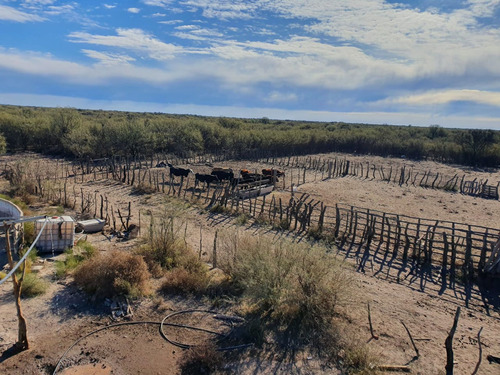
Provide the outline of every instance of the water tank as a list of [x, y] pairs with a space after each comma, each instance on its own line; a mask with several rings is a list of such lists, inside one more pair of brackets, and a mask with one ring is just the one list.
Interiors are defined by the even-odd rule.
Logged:
[[[73, 247], [75, 234], [75, 221], [69, 216], [61, 216], [59, 217], [56, 216], [49, 218], [46, 226], [36, 244], [39, 253], [56, 252], [62, 252], [69, 248]], [[46, 219], [40, 219], [35, 222], [35, 235], [38, 235]]]

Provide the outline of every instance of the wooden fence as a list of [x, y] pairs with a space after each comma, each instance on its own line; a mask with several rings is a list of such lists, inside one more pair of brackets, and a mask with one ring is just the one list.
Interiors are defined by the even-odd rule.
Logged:
[[418, 186], [426, 188], [440, 189], [448, 191], [459, 191], [460, 193], [488, 199], [500, 199], [499, 195], [500, 181], [495, 185], [488, 184], [488, 179], [478, 181], [477, 178], [468, 181], [465, 174], [460, 177], [457, 173], [453, 176], [448, 176], [441, 173], [416, 169], [405, 165], [401, 166], [393, 166], [385, 167], [368, 162], [364, 163], [356, 161], [352, 161], [345, 158], [324, 158], [308, 156], [290, 156], [288, 157], [276, 157], [258, 158], [259, 161], [278, 166], [314, 171], [321, 174], [321, 178], [334, 178], [352, 176], [360, 178], [385, 181], [408, 186]]
[[500, 229], [439, 220], [434, 220], [389, 213], [341, 204], [326, 206], [323, 202], [313, 199], [307, 194], [287, 198], [279, 197], [280, 194], [243, 200], [239, 199], [228, 184], [215, 186], [210, 189], [203, 189], [194, 186], [193, 178], [170, 181], [166, 169], [154, 168], [135, 169], [122, 166], [112, 172], [114, 178], [130, 185], [139, 186], [147, 185], [156, 191], [206, 204], [212, 211], [247, 215], [263, 223], [267, 223], [279, 228], [318, 238], [334, 239], [340, 247], [360, 258], [363, 265], [367, 260], [372, 259], [378, 262], [389, 262], [395, 259], [406, 262], [439, 267], [442, 278], [453, 283], [458, 276], [466, 280], [481, 274], [494, 246], [499, 241]]
[[[359, 259], [361, 268], [369, 260], [388, 264], [396, 259], [402, 262], [438, 267], [443, 281], [453, 282], [458, 275], [466, 280], [482, 273], [495, 245], [499, 241], [500, 229], [393, 214], [344, 204], [328, 206], [306, 194], [298, 196], [285, 192], [244, 200], [239, 199], [229, 184], [220, 184], [207, 189], [195, 185], [193, 177], [170, 180], [167, 168], [150, 168], [155, 162], [107, 160], [105, 167], [78, 166], [76, 174], [72, 163], [61, 163], [43, 179], [40, 174], [34, 177], [40, 181], [38, 193], [46, 194], [46, 198], [56, 198], [63, 204], [78, 208], [83, 213], [104, 218], [115, 228], [129, 226], [123, 218], [130, 218], [130, 204], [121, 210], [111, 206], [106, 197], [96, 192], [84, 194], [83, 189], [76, 190], [75, 184], [69, 184], [70, 180], [81, 183], [112, 179], [131, 186], [137, 192], [158, 192], [205, 204], [214, 212], [224, 212], [238, 215], [243, 214], [255, 218], [258, 222], [267, 223], [278, 229], [288, 230], [319, 239], [328, 239], [334, 241], [349, 255], [354, 255]], [[337, 161], [337, 167], [329, 168], [330, 173], [349, 170], [347, 161]]]

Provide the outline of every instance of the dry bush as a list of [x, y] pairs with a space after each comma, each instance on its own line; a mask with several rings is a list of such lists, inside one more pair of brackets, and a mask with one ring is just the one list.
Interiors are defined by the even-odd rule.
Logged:
[[[349, 273], [337, 259], [323, 247], [282, 241], [273, 243], [262, 237], [242, 237], [237, 240], [237, 246], [228, 245], [234, 249], [219, 262], [221, 268], [229, 274], [236, 284], [257, 306], [263, 316], [267, 316], [271, 321], [294, 331], [297, 337], [306, 340], [315, 340], [325, 335], [333, 337], [330, 328], [339, 304], [347, 298], [349, 292], [350, 278]], [[229, 242], [235, 244], [234, 238]]]
[[16, 162], [13, 166], [8, 166], [5, 172], [5, 178], [10, 182], [12, 195], [13, 194], [21, 196], [28, 197], [36, 192], [36, 187], [35, 182], [27, 177], [28, 162], [24, 161]]
[[165, 279], [160, 289], [165, 293], [170, 294], [182, 294], [186, 293], [199, 294], [204, 292], [207, 290], [208, 282], [207, 272], [200, 274], [189, 271], [184, 268], [176, 268], [169, 271], [165, 274]]
[[81, 264], [74, 272], [74, 278], [77, 284], [90, 294], [100, 298], [118, 295], [128, 295], [133, 297], [141, 295], [145, 295], [149, 293], [149, 283], [150, 275], [147, 266], [142, 257], [121, 251], [114, 251], [105, 255], [98, 254]]
[[177, 266], [166, 273], [164, 281], [161, 288], [164, 293], [192, 293], [197, 294], [205, 292], [207, 290], [209, 283], [208, 269], [207, 265], [200, 261], [198, 257], [187, 248], [185, 252], [179, 259]]
[[175, 228], [174, 215], [165, 215], [156, 223], [152, 216], [149, 230], [144, 240], [145, 244], [140, 247], [136, 252], [143, 257], [147, 264], [152, 275], [157, 278], [163, 276], [163, 270], [172, 269], [179, 266], [185, 254], [189, 255], [191, 251], [188, 247], [185, 241], [178, 237], [179, 227]]
[[340, 355], [338, 357], [338, 363], [344, 373], [348, 374], [367, 375], [374, 375], [378, 373], [377, 371], [378, 357], [373, 354], [365, 343], [350, 336], [349, 341], [344, 339], [342, 345], [343, 349], [340, 351]]
[[221, 368], [223, 361], [223, 357], [217, 349], [215, 344], [211, 342], [204, 343], [206, 344], [193, 347], [184, 352], [184, 354], [179, 363], [182, 375], [188, 375], [211, 374]]
[[134, 194], [141, 195], [148, 194], [152, 194], [156, 192], [154, 186], [142, 182], [132, 188], [132, 193]]

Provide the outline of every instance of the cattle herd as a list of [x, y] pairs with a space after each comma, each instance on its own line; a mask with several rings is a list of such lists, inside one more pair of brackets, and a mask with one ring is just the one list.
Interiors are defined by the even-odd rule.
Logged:
[[161, 162], [156, 165], [156, 167], [169, 168], [170, 179], [174, 179], [176, 177], [188, 177], [190, 173], [195, 174], [195, 184], [202, 183], [208, 185], [228, 181], [232, 187], [243, 186], [247, 186], [253, 183], [266, 184], [270, 184], [274, 182], [278, 182], [278, 177], [284, 176], [284, 172], [276, 169], [262, 169], [261, 173], [253, 173], [246, 169], [240, 170], [238, 177], [231, 168], [222, 168], [216, 167], [212, 169], [211, 174], [195, 173], [192, 169], [176, 167], [169, 163], [165, 162]]

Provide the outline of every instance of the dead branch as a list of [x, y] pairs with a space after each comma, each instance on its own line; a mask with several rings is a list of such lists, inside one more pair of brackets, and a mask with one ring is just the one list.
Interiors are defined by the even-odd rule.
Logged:
[[460, 306], [458, 306], [456, 312], [453, 325], [445, 341], [445, 344], [447, 356], [447, 362], [445, 367], [446, 371], [446, 375], [453, 375], [453, 368], [454, 364], [453, 355], [453, 349], [452, 344], [454, 335], [457, 327], [460, 314]]
[[371, 336], [373, 339], [378, 340], [379, 338], [378, 336], [374, 334], [372, 323], [371, 316], [370, 305], [368, 302], [367, 306], [368, 312], [368, 317], [369, 325]]
[[403, 321], [401, 321], [401, 322], [405, 329], [409, 337], [414, 349], [416, 353], [416, 358], [419, 358], [419, 352], [416, 346], [412, 336], [409, 330]]
[[479, 358], [476, 366], [472, 374], [472, 375], [476, 375], [479, 369], [482, 359], [482, 347], [480, 337], [483, 328], [482, 326], [478, 332], [478, 338], [479, 354]]

